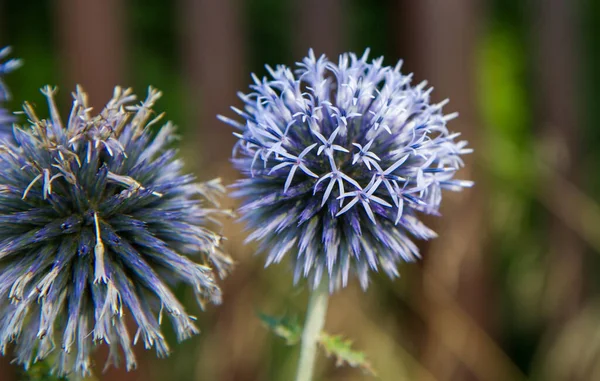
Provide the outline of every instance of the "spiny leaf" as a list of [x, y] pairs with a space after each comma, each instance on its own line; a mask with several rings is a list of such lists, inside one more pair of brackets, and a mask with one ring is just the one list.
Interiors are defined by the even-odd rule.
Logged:
[[373, 376], [377, 376], [366, 356], [363, 352], [352, 349], [352, 341], [343, 337], [340, 335], [330, 335], [324, 332], [322, 332], [320, 336], [319, 342], [326, 352], [328, 357], [333, 356], [336, 358], [336, 366], [343, 366], [345, 363], [352, 367], [359, 368], [366, 374]]
[[261, 313], [259, 313], [259, 317], [264, 325], [278, 336], [286, 340], [287, 345], [296, 345], [300, 340], [302, 332], [302, 328], [298, 322], [296, 317], [276, 317]]
[[[366, 375], [377, 376], [370, 363], [363, 352], [357, 351], [352, 349], [352, 341], [340, 335], [330, 335], [325, 332], [321, 332], [319, 339], [319, 343], [325, 351], [328, 357], [334, 356], [336, 360], [336, 366], [342, 366], [346, 364], [352, 367], [361, 369]], [[298, 322], [296, 317], [292, 317], [284, 316], [280, 317], [259, 313], [258, 315], [265, 327], [273, 332], [278, 336], [286, 340], [286, 345], [294, 345], [299, 343], [301, 338], [303, 328]]]

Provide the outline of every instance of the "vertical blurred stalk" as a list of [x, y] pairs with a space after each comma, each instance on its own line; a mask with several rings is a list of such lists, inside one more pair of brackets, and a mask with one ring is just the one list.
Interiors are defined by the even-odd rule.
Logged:
[[304, 58], [309, 48], [313, 48], [316, 55], [326, 54], [331, 60], [335, 62], [337, 56], [342, 52], [344, 29], [344, 7], [341, 0], [294, 0], [294, 6], [296, 25], [293, 35], [294, 38], [295, 56]]
[[64, 78], [62, 82], [63, 96], [70, 94], [76, 84], [82, 85], [88, 94], [91, 105], [96, 108], [101, 107], [110, 99], [115, 85], [122, 85], [124, 80], [124, 70], [126, 45], [125, 24], [125, 2], [118, 0], [88, 1], [71, 0], [60, 0], [55, 3], [55, 18], [61, 59], [60, 66], [63, 71]]
[[242, 2], [238, 0], [222, 0], [218, 1], [202, 0], [180, 0], [180, 17], [183, 23], [182, 30], [182, 49], [184, 73], [187, 79], [189, 99], [188, 104], [190, 126], [195, 126], [193, 135], [198, 141], [197, 147], [202, 147], [199, 159], [204, 165], [202, 170], [205, 176], [233, 177], [229, 159], [235, 140], [232, 134], [234, 131], [216, 119], [216, 114], [229, 114], [229, 105], [241, 103], [236, 99], [236, 92], [243, 88], [245, 67], [241, 19]]
[[[403, 40], [399, 45], [407, 47], [407, 64], [417, 80], [427, 79], [435, 89], [432, 95], [434, 103], [448, 97], [451, 101], [444, 111], [459, 111], [460, 117], [450, 123], [450, 129], [460, 133], [475, 149], [475, 154], [467, 158], [466, 169], [460, 172], [461, 178], [476, 180], [476, 187], [460, 194], [446, 193], [441, 212], [448, 218], [434, 222], [440, 237], [432, 241], [424, 257], [425, 272], [430, 275], [423, 278], [424, 293], [428, 310], [425, 324], [428, 333], [424, 342], [422, 363], [439, 380], [469, 380], [475, 377], [463, 367], [461, 357], [478, 356], [477, 352], [468, 349], [473, 340], [470, 333], [463, 330], [464, 336], [455, 335], [458, 351], [454, 356], [441, 343], [435, 332], [448, 330], [458, 332], [444, 317], [447, 311], [440, 295], [436, 294], [432, 280], [439, 283], [452, 294], [458, 303], [483, 329], [487, 329], [491, 315], [489, 297], [491, 292], [484, 248], [485, 224], [483, 217], [485, 185], [474, 171], [476, 167], [473, 163], [478, 155], [483, 154], [478, 133], [481, 129], [478, 118], [476, 96], [476, 52], [480, 15], [479, 2], [475, 0], [440, 1], [424, 0], [403, 2], [403, 8], [406, 12], [405, 25], [400, 32]], [[491, 375], [497, 370], [489, 369]]]
[[[229, 185], [237, 174], [233, 170], [229, 160], [235, 140], [232, 129], [217, 120], [216, 114], [231, 115], [229, 105], [242, 106], [236, 95], [237, 91], [245, 90], [250, 79], [246, 69], [246, 57], [243, 18], [244, 2], [240, 0], [177, 0], [178, 22], [180, 26], [180, 45], [186, 94], [186, 103], [188, 135], [192, 141], [184, 144], [188, 158], [196, 162], [196, 171], [201, 178], [221, 177]], [[201, 345], [195, 358], [196, 373], [190, 376], [198, 380], [243, 381], [256, 379], [261, 353], [259, 347], [247, 329], [248, 320], [252, 313], [243, 308], [248, 307], [252, 288], [247, 286], [250, 276], [251, 266], [243, 263], [250, 256], [240, 258], [236, 271], [236, 277], [230, 277], [223, 285], [227, 302], [214, 311], [213, 326], [203, 329]], [[231, 239], [231, 244], [236, 244], [240, 227], [228, 220], [223, 228]], [[231, 252], [246, 254], [239, 247]]]
[[0, 46], [4, 46], [5, 43], [6, 45], [6, 40], [4, 34], [7, 32], [6, 29], [5, 15], [6, 11], [5, 10], [5, 6], [6, 0], [0, 0]]
[[[560, 187], [561, 176], [577, 186], [579, 182], [578, 159], [577, 154], [581, 137], [579, 113], [583, 104], [581, 82], [582, 78], [577, 77], [581, 72], [577, 12], [580, 2], [568, 0], [537, 0], [531, 14], [534, 22], [533, 33], [533, 44], [536, 48], [534, 59], [535, 72], [538, 92], [535, 97], [537, 104], [537, 133], [540, 138], [543, 158], [558, 174], [557, 178], [550, 178], [541, 187], [549, 199], [560, 203], [560, 198], [565, 196], [557, 191]], [[574, 231], [570, 230], [560, 218], [548, 215], [548, 235], [549, 269], [547, 277], [545, 305], [550, 323], [550, 330], [554, 331], [576, 315], [581, 306], [582, 286], [584, 281], [582, 271], [584, 247], [582, 242]], [[571, 210], [576, 215], [580, 214], [580, 210]]]
[[327, 309], [329, 294], [328, 281], [322, 281], [318, 288], [311, 291], [301, 341], [300, 354], [295, 381], [312, 381], [314, 372], [318, 349], [317, 351], [318, 342], [326, 320]]

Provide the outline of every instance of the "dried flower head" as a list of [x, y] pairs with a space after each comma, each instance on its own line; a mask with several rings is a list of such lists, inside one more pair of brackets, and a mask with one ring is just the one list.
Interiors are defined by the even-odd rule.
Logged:
[[436, 235], [419, 220], [418, 212], [437, 215], [443, 189], [458, 191], [473, 183], [454, 179], [455, 172], [463, 165], [461, 155], [471, 152], [464, 141], [455, 141], [459, 134], [451, 134], [445, 125], [458, 114], [442, 114], [442, 108], [447, 102], [429, 104], [430, 91], [425, 82], [411, 87], [411, 76], [400, 73], [401, 62], [395, 67], [382, 66], [382, 57], [368, 62], [368, 51], [360, 58], [352, 54], [342, 54], [337, 65], [322, 56], [317, 59], [311, 50], [294, 73], [287, 66], [267, 67], [271, 79], [253, 77], [252, 93], [239, 95], [245, 105], [244, 110], [232, 109], [245, 120], [241, 123], [220, 115], [221, 120], [238, 129], [233, 163], [247, 178], [238, 181], [235, 195], [243, 198], [240, 212], [250, 231], [248, 239], [260, 241], [260, 250], [268, 252], [267, 265], [280, 261], [289, 252], [293, 253], [294, 278], [296, 283], [302, 276], [312, 279], [312, 285], [316, 288], [324, 274], [329, 280], [330, 291], [346, 286], [350, 271], [357, 275], [363, 288], [367, 287], [369, 270], [383, 269], [390, 277], [398, 277], [397, 265], [401, 260], [412, 261], [420, 255], [410, 236], [427, 240]]
[[8, 55], [12, 52], [9, 46], [4, 48], [0, 49], [0, 139], [12, 135], [12, 123], [14, 122], [14, 118], [9, 111], [2, 107], [5, 102], [10, 99], [10, 93], [3, 80], [4, 75], [21, 66], [21, 61], [16, 59], [10, 59], [5, 60]]
[[[161, 330], [163, 315], [170, 320], [180, 341], [198, 332], [191, 317], [170, 289], [170, 285], [182, 282], [191, 285], [199, 301], [221, 302], [221, 293], [213, 275], [213, 269], [223, 277], [232, 262], [220, 249], [221, 236], [208, 229], [205, 224], [223, 212], [216, 207], [207, 207], [203, 200], [213, 201], [223, 190], [218, 180], [196, 184], [193, 176], [182, 174], [182, 163], [169, 145], [173, 138], [174, 127], [169, 122], [153, 134], [151, 126], [156, 125], [164, 114], [154, 117], [151, 108], [162, 93], [152, 89], [144, 102], [133, 107], [134, 96], [130, 90], [115, 89], [113, 97], [99, 115], [92, 114], [83, 91], [77, 90], [70, 115], [66, 124], [60, 119], [54, 100], [54, 90], [48, 87], [42, 91], [49, 100], [50, 119], [40, 119], [28, 103], [24, 107], [30, 125], [14, 128], [15, 144], [0, 145], [0, 342], [2, 353], [13, 342], [17, 362], [27, 367], [33, 362], [45, 358], [58, 346], [52, 362], [58, 375], [73, 372], [82, 376], [90, 374], [90, 352], [94, 344], [106, 343], [111, 347], [107, 364], [117, 363], [119, 346], [123, 348], [127, 369], [136, 366], [131, 346], [141, 339], [146, 348], [155, 347], [158, 356], [168, 355], [169, 349]], [[125, 323], [127, 313], [138, 326], [132, 340]]]

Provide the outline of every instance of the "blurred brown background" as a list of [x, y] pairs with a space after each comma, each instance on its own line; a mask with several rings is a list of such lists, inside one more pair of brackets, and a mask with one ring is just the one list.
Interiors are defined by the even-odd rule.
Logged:
[[[435, 87], [434, 100], [452, 99], [447, 109], [460, 112], [461, 117], [450, 124], [452, 130], [462, 132], [475, 149], [461, 177], [478, 181], [476, 187], [461, 194], [446, 194], [442, 218], [427, 220], [440, 234], [440, 239], [421, 244], [424, 261], [401, 267], [402, 278], [394, 282], [376, 275], [366, 294], [355, 283], [332, 298], [326, 327], [329, 332], [345, 334], [367, 353], [382, 380], [453, 381], [600, 380], [600, 207], [600, 129], [597, 113], [600, 95], [600, 0], [175, 0], [88, 0], [0, 0], [0, 45], [10, 44], [26, 65], [8, 78], [15, 110], [26, 99], [42, 105], [44, 100], [37, 89], [48, 83], [61, 86], [63, 107], [69, 107], [69, 94], [77, 82], [83, 85], [98, 108], [109, 98], [114, 85], [132, 86], [142, 96], [148, 84], [163, 89], [165, 96], [158, 106], [181, 128], [182, 150], [190, 169], [204, 180], [220, 175], [229, 184], [237, 178], [228, 161], [234, 139], [229, 128], [214, 118], [239, 103], [234, 93], [247, 90], [250, 72], [266, 75], [263, 64], [292, 64], [302, 58], [310, 47], [336, 61], [338, 53], [372, 48], [372, 56], [386, 55], [385, 63], [393, 66], [400, 57], [418, 81], [426, 78]], [[224, 226], [230, 252], [239, 265], [224, 283], [225, 303], [201, 314], [185, 289], [177, 290], [198, 316], [202, 334], [177, 346], [169, 359], [159, 360], [139, 347], [139, 370], [130, 373], [114, 369], [100, 375], [104, 352], [97, 357], [98, 380], [291, 381], [298, 351], [262, 328], [256, 312], [303, 316], [307, 294], [291, 286], [291, 273], [286, 263], [264, 270], [262, 257], [252, 256], [253, 247], [243, 247], [243, 228], [229, 220]], [[362, 380], [368, 378], [353, 368], [336, 368], [333, 359], [319, 359], [319, 380]], [[0, 381], [20, 380], [23, 375], [4, 358], [0, 360]]]

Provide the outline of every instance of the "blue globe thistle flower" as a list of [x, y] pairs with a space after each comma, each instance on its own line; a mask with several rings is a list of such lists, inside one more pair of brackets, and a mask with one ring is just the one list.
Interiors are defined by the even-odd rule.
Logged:
[[4, 75], [21, 66], [21, 61], [16, 59], [5, 59], [11, 52], [11, 47], [6, 47], [1, 49], [0, 50], [0, 139], [12, 136], [12, 124], [15, 120], [9, 111], [2, 107], [5, 102], [10, 99], [10, 93], [3, 80]]
[[[48, 100], [51, 118], [41, 120], [28, 103], [23, 107], [30, 125], [14, 128], [14, 143], [0, 144], [0, 349], [4, 355], [12, 342], [17, 362], [25, 366], [49, 356], [56, 349], [51, 361], [58, 375], [74, 372], [82, 377], [91, 373], [90, 352], [95, 344], [107, 343], [111, 349], [107, 364], [117, 363], [119, 347], [123, 349], [126, 365], [129, 370], [137, 364], [131, 347], [140, 339], [147, 348], [154, 347], [160, 357], [170, 352], [161, 329], [163, 316], [169, 318], [179, 341], [199, 332], [193, 320], [169, 287], [182, 282], [191, 285], [199, 303], [221, 301], [221, 292], [215, 281], [213, 272], [224, 277], [232, 262], [220, 249], [221, 236], [206, 228], [207, 224], [223, 213], [216, 205], [215, 198], [225, 191], [218, 180], [197, 184], [193, 176], [182, 174], [182, 163], [169, 145], [173, 139], [173, 125], [168, 123], [153, 133], [151, 129], [164, 115], [153, 116], [152, 106], [162, 93], [151, 88], [145, 102], [132, 106], [135, 97], [130, 90], [115, 89], [114, 95], [99, 115], [92, 115], [83, 90], [77, 89], [70, 115], [65, 125], [60, 118], [54, 100], [54, 89], [48, 87], [42, 90]], [[127, 313], [138, 326], [132, 337], [126, 327]], [[205, 200], [216, 206], [206, 205]]]
[[412, 261], [419, 257], [419, 250], [410, 238], [431, 239], [436, 234], [419, 220], [419, 213], [438, 214], [443, 189], [459, 191], [473, 183], [454, 179], [455, 172], [463, 165], [461, 155], [471, 152], [464, 141], [457, 141], [458, 134], [448, 132], [447, 122], [456, 117], [456, 113], [444, 115], [441, 108], [448, 102], [430, 104], [431, 88], [426, 88], [426, 82], [411, 86], [412, 75], [401, 74], [401, 61], [394, 67], [382, 66], [383, 57], [368, 62], [368, 49], [360, 59], [355, 54], [342, 54], [337, 65], [323, 56], [317, 58], [311, 50], [294, 72], [286, 66], [266, 67], [271, 77], [260, 79], [253, 75], [252, 93], [239, 95], [245, 105], [244, 110], [232, 108], [244, 121], [239, 122], [223, 116], [218, 118], [239, 130], [232, 163], [246, 176], [237, 182], [235, 196], [243, 198], [240, 213], [250, 232], [248, 241], [260, 241], [259, 250], [268, 253], [266, 265], [279, 262], [291, 252], [296, 283], [302, 276], [311, 279], [315, 289], [324, 277], [328, 278], [330, 291], [346, 286], [350, 272], [357, 276], [363, 288], [367, 288], [369, 270], [382, 270], [391, 277], [397, 277], [399, 261]]

